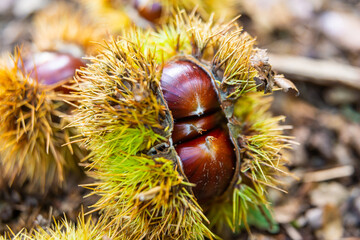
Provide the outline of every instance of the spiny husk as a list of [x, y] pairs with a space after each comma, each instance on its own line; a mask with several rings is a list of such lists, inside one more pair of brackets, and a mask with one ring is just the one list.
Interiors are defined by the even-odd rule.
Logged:
[[212, 239], [212, 235], [203, 223], [206, 219], [191, 193], [187, 189], [189, 185], [179, 173], [174, 165], [173, 161], [159, 157], [150, 157], [144, 154], [148, 150], [157, 143], [164, 141], [169, 129], [163, 126], [166, 108], [160, 101], [156, 91], [159, 87], [160, 73], [156, 68], [160, 66], [155, 60], [154, 55], [151, 51], [143, 52], [143, 47], [139, 43], [144, 36], [137, 32], [138, 42], [131, 42], [124, 40], [107, 43], [104, 51], [92, 60], [92, 64], [86, 69], [82, 69], [79, 90], [79, 94], [82, 98], [77, 114], [72, 124], [80, 128], [86, 137], [87, 147], [92, 150], [93, 161], [89, 166], [93, 171], [93, 176], [101, 182], [87, 186], [102, 198], [94, 205], [95, 210], [103, 210], [102, 217], [100, 224], [106, 229], [117, 225], [119, 236], [135, 239], [140, 239], [146, 236], [152, 239], [161, 239], [165, 237], [186, 239], [191, 236], [202, 240], [205, 235]]
[[[90, 15], [109, 28], [112, 33], [116, 33], [121, 32], [124, 28], [128, 28], [134, 24], [145, 28], [153, 25], [153, 24], [139, 17], [137, 12], [133, 6], [133, 1], [121, 0], [78, 0], [88, 11]], [[205, 19], [209, 18], [213, 12], [216, 12], [217, 19], [232, 19], [236, 14], [235, 10], [237, 5], [236, 1], [232, 0], [225, 0], [221, 1], [215, 0], [211, 0], [207, 1], [203, 0], [155, 0], [153, 1], [162, 5], [162, 17], [156, 21], [159, 25], [167, 23], [171, 18], [172, 20], [173, 13], [179, 9], [184, 9], [189, 13], [195, 10]]]
[[114, 237], [112, 231], [110, 230], [106, 232], [100, 232], [96, 226], [96, 222], [90, 217], [85, 218], [84, 214], [82, 212], [75, 223], [68, 221], [65, 216], [61, 221], [55, 221], [52, 226], [44, 229], [42, 228], [28, 232], [24, 230], [16, 234], [8, 234], [4, 237], [0, 239], [27, 240], [85, 240], [99, 240], [108, 239], [119, 240], [119, 238]]
[[290, 137], [282, 135], [283, 130], [289, 127], [278, 124], [285, 118], [283, 116], [273, 117], [269, 111], [272, 99], [257, 92], [258, 84], [254, 79], [261, 73], [253, 67], [251, 60], [252, 56], [257, 53], [258, 49], [254, 49], [254, 40], [238, 26], [234, 23], [217, 25], [210, 21], [204, 22], [194, 16], [178, 15], [176, 22], [165, 27], [154, 34], [157, 52], [165, 61], [173, 56], [190, 54], [202, 61], [210, 63], [210, 69], [214, 76], [223, 101], [230, 101], [233, 106], [228, 109], [224, 109], [226, 115], [230, 116], [232, 121], [239, 126], [235, 129], [244, 142], [240, 146], [243, 155], [242, 160], [241, 171], [247, 173], [251, 168], [251, 179], [260, 184], [275, 187], [279, 185], [279, 181], [272, 177], [286, 172], [283, 166], [288, 161], [281, 156], [280, 149], [289, 148]]
[[242, 125], [240, 134], [242, 147], [242, 159], [241, 172], [247, 177], [251, 179], [258, 193], [263, 197], [265, 190], [264, 186], [269, 186], [275, 188], [282, 184], [277, 177], [283, 174], [287, 174], [287, 169], [283, 166], [289, 162], [281, 155], [281, 150], [285, 148], [290, 148], [291, 137], [283, 135], [283, 131], [291, 126], [279, 125], [279, 122], [284, 121], [284, 116], [273, 117], [269, 111], [269, 109], [273, 98], [261, 96], [257, 93], [249, 93], [238, 100], [235, 105], [235, 112], [236, 120], [247, 124]]
[[86, 15], [85, 11], [81, 10], [74, 4], [62, 2], [58, 2], [53, 4], [36, 14], [34, 20], [34, 28], [32, 32], [34, 44], [38, 49], [40, 51], [52, 51], [69, 52], [76, 56], [82, 57], [82, 56], [96, 53], [98, 49], [98, 45], [93, 43], [96, 42], [101, 41], [106, 38], [106, 32], [105, 27], [97, 22], [93, 21], [92, 16]]
[[[234, 184], [222, 199], [205, 208], [212, 225], [222, 226], [225, 222], [235, 231], [242, 222], [246, 224], [248, 205], [266, 205], [265, 186], [278, 186], [277, 175], [287, 172], [283, 167], [285, 161], [279, 152], [282, 148], [287, 147], [287, 137], [281, 136], [282, 128], [277, 124], [283, 117], [273, 118], [268, 112], [269, 100], [256, 93], [257, 85], [255, 77], [262, 73], [252, 66], [251, 57], [256, 52], [253, 48], [254, 40], [233, 21], [227, 24], [216, 24], [211, 20], [205, 22], [196, 16], [180, 12], [172, 23], [161, 27], [157, 32], [130, 29], [124, 32], [121, 38], [103, 44], [104, 50], [95, 58], [90, 59], [92, 63], [82, 70], [79, 78], [78, 93], [82, 98], [72, 125], [80, 128], [85, 142], [92, 153], [91, 174], [100, 181], [90, 187], [103, 198], [95, 204], [95, 210], [103, 210], [102, 224], [106, 227], [116, 225], [121, 236], [136, 239], [144, 237], [151, 239], [163, 239], [169, 237], [184, 239], [201, 239], [212, 236], [205, 224], [207, 220], [194, 198], [178, 163], [178, 158], [169, 140], [173, 124], [168, 121], [169, 112], [159, 89], [159, 82], [162, 64], [176, 57], [195, 59], [214, 77], [216, 87], [226, 116], [234, 127], [230, 129], [236, 141], [245, 138], [244, 145], [237, 142], [241, 151], [241, 170], [235, 178]], [[165, 147], [166, 153], [162, 152], [158, 146]], [[252, 181], [242, 181], [244, 175]]]
[[[87, 69], [79, 71], [85, 81], [80, 87], [83, 105], [85, 106], [80, 116], [76, 117], [80, 124], [80, 128], [85, 136], [97, 138], [99, 133], [111, 131], [117, 128], [118, 125], [124, 125], [132, 127], [140, 124], [151, 126], [155, 128], [162, 128], [159, 122], [159, 115], [164, 115], [165, 108], [159, 104], [156, 94], [153, 90], [159, 87], [160, 72], [156, 70], [157, 64], [150, 52], [147, 54], [137, 50], [140, 46], [121, 40], [118, 44], [111, 42], [106, 43], [105, 49], [100, 55], [95, 58], [90, 58], [94, 64], [90, 65]], [[85, 107], [91, 105], [91, 109]], [[140, 39], [145, 36], [139, 36]]]
[[0, 152], [0, 160], [2, 167], [2, 174], [8, 178], [11, 185], [15, 180], [17, 184], [22, 184], [28, 181], [27, 187], [37, 190], [46, 191], [50, 186], [57, 187], [62, 185], [66, 173], [71, 170], [78, 170], [77, 163], [83, 156], [81, 151], [77, 145], [68, 145], [64, 148], [62, 145], [69, 143], [70, 136], [75, 134], [74, 128], [63, 130], [63, 128], [67, 123], [62, 117], [67, 114], [62, 112], [70, 107], [62, 101], [63, 97], [50, 90], [42, 90], [37, 81], [24, 74], [21, 69], [22, 61], [19, 54], [15, 54], [12, 63], [1, 65], [0, 70], [0, 141], [1, 145]]

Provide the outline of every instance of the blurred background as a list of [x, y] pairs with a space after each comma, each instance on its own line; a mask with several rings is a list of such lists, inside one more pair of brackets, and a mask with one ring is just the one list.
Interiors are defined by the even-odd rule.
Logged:
[[354, 0], [244, 0], [240, 2], [239, 10], [242, 14], [241, 20], [245, 30], [257, 37], [258, 46], [268, 50], [273, 68], [293, 81], [300, 91], [299, 97], [276, 92], [272, 112], [287, 116], [287, 123], [294, 127], [289, 132], [299, 144], [294, 146], [294, 150], [290, 154], [290, 167], [299, 180], [289, 179], [288, 195], [270, 190], [271, 198], [275, 205], [274, 215], [285, 234], [265, 238], [262, 234], [257, 235], [257, 239], [360, 239], [360, 106], [360, 1]]
[[[287, 153], [291, 162], [289, 166], [295, 177], [286, 179], [288, 183], [287, 194], [270, 190], [270, 197], [275, 207], [274, 212], [275, 219], [280, 223], [280, 231], [272, 234], [255, 229], [252, 236], [256, 239], [308, 239], [353, 240], [360, 239], [360, 23], [360, 0], [237, 0], [236, 5], [238, 13], [242, 15], [239, 21], [252, 36], [256, 36], [259, 47], [267, 49], [274, 69], [294, 82], [301, 94], [297, 97], [290, 94], [277, 92], [273, 95], [275, 99], [272, 109], [275, 115], [284, 115], [288, 117], [285, 123], [294, 126], [288, 132], [298, 142], [292, 151]], [[16, 231], [16, 224], [22, 221], [21, 215], [31, 213], [38, 224], [48, 225], [50, 221], [46, 218], [51, 214], [56, 217], [63, 213], [50, 212], [50, 204], [55, 202], [71, 217], [74, 208], [78, 212], [83, 193], [82, 190], [69, 190], [62, 199], [49, 199], [47, 205], [28, 198], [23, 205], [7, 203], [22, 197], [20, 192], [0, 193], [0, 230], [4, 231], [7, 223]], [[0, 0], [0, 54], [12, 51], [13, 47], [31, 39], [31, 20], [35, 13], [53, 1], [50, 0]], [[237, 239], [248, 239], [245, 234]], [[74, 211], [73, 218], [78, 213]]]

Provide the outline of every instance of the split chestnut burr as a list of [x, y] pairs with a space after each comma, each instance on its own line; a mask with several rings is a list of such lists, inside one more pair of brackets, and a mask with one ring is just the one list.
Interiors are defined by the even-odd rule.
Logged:
[[194, 62], [186, 60], [175, 60], [168, 63], [164, 66], [161, 79], [161, 85], [164, 97], [171, 112], [174, 122], [172, 137], [176, 151], [181, 160], [184, 172], [189, 181], [195, 185], [192, 189], [195, 195], [200, 202], [204, 202], [211, 198], [220, 196], [227, 190], [234, 175], [236, 162], [236, 157], [233, 144], [230, 140], [225, 117], [223, 116], [216, 92], [209, 74]]

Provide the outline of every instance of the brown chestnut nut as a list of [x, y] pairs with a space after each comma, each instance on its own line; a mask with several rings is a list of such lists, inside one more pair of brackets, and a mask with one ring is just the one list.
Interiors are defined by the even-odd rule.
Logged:
[[190, 182], [197, 184], [193, 189], [194, 193], [200, 202], [212, 197], [221, 195], [228, 187], [234, 174], [235, 166], [234, 166], [236, 158], [233, 145], [224, 130], [218, 128], [213, 130], [207, 134], [184, 143], [178, 144], [175, 148], [182, 162], [183, 166], [184, 172]]
[[194, 63], [188, 61], [178, 60], [167, 64], [164, 66], [161, 80], [161, 85], [164, 97], [166, 101], [174, 119], [179, 119], [191, 116], [199, 116], [209, 112], [212, 112], [220, 108], [216, 93], [212, 85], [210, 78], [206, 72]]
[[62, 91], [67, 91], [60, 87], [65, 84], [75, 76], [75, 71], [86, 64], [79, 58], [73, 56], [69, 54], [54, 52], [41, 52], [35, 54], [28, 58], [24, 60], [22, 69], [26, 74], [30, 74], [30, 78], [37, 79], [40, 85], [46, 88], [53, 88]]
[[205, 202], [209, 199], [223, 194], [229, 187], [234, 175], [236, 164], [236, 156], [233, 145], [228, 134], [228, 130], [223, 123], [226, 123], [225, 118], [220, 110], [220, 105], [210, 76], [207, 72], [194, 62], [185, 60], [176, 60], [168, 63], [164, 66], [161, 79], [161, 85], [164, 97], [174, 119], [174, 125], [172, 133], [172, 139], [175, 144], [175, 149], [182, 163], [184, 172], [189, 181], [196, 185], [192, 189], [195, 195], [200, 202]]
[[172, 139], [174, 143], [179, 143], [177, 142], [189, 140], [201, 135], [205, 132], [209, 130], [211, 130], [217, 126], [221, 120], [223, 116], [220, 112], [216, 112], [209, 115], [204, 116], [200, 118], [199, 117], [181, 120], [175, 122], [173, 131], [172, 135]]
[[153, 0], [134, 0], [134, 4], [133, 4], [135, 8], [138, 12], [140, 16], [149, 21], [154, 23], [155, 22], [161, 17], [162, 11], [162, 7], [161, 3]]

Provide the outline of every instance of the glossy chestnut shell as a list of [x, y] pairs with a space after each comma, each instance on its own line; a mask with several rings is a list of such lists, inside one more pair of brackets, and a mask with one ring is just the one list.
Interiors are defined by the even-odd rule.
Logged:
[[222, 195], [229, 187], [235, 173], [236, 163], [236, 156], [233, 144], [229, 136], [229, 131], [226, 126], [226, 120], [221, 110], [220, 104], [210, 75], [200, 66], [194, 62], [184, 59], [180, 59], [171, 61], [164, 65], [161, 80], [161, 84], [163, 95], [173, 118], [174, 124], [172, 134], [172, 139], [177, 153], [182, 163], [184, 173], [189, 181], [195, 185], [192, 189], [195, 195], [200, 202], [206, 202], [214, 198]]
[[30, 75], [31, 79], [37, 79], [40, 85], [46, 88], [52, 88], [60, 91], [67, 92], [62, 86], [72, 79], [75, 74], [76, 70], [85, 65], [85, 63], [79, 58], [73, 56], [69, 54], [54, 52], [39, 52], [29, 57], [24, 60], [22, 68], [25, 73]]
[[205, 200], [215, 196], [220, 196], [228, 188], [234, 173], [235, 155], [234, 148], [227, 134], [220, 128], [216, 128], [208, 133], [196, 138], [176, 146], [176, 150], [182, 162], [183, 166], [184, 172], [190, 182], [197, 185], [192, 189], [199, 200]]
[[152, 0], [134, 0], [134, 4], [133, 2], [134, 7], [138, 12], [139, 15], [150, 22], [152, 22], [154, 23], [161, 17], [162, 13], [162, 6], [159, 2]]
[[207, 131], [216, 127], [223, 118], [222, 114], [220, 112], [216, 112], [211, 114], [203, 116], [200, 118], [192, 118], [184, 119], [175, 123], [174, 126], [173, 130], [172, 139], [174, 143], [177, 143], [181, 141], [185, 141], [193, 139]]
[[215, 92], [209, 77], [205, 71], [195, 64], [187, 61], [174, 61], [176, 62], [171, 62], [164, 66], [161, 81], [161, 85], [164, 97], [166, 101], [174, 119], [179, 119], [191, 116], [200, 116], [206, 113], [213, 112], [220, 108], [217, 98], [216, 92]]

